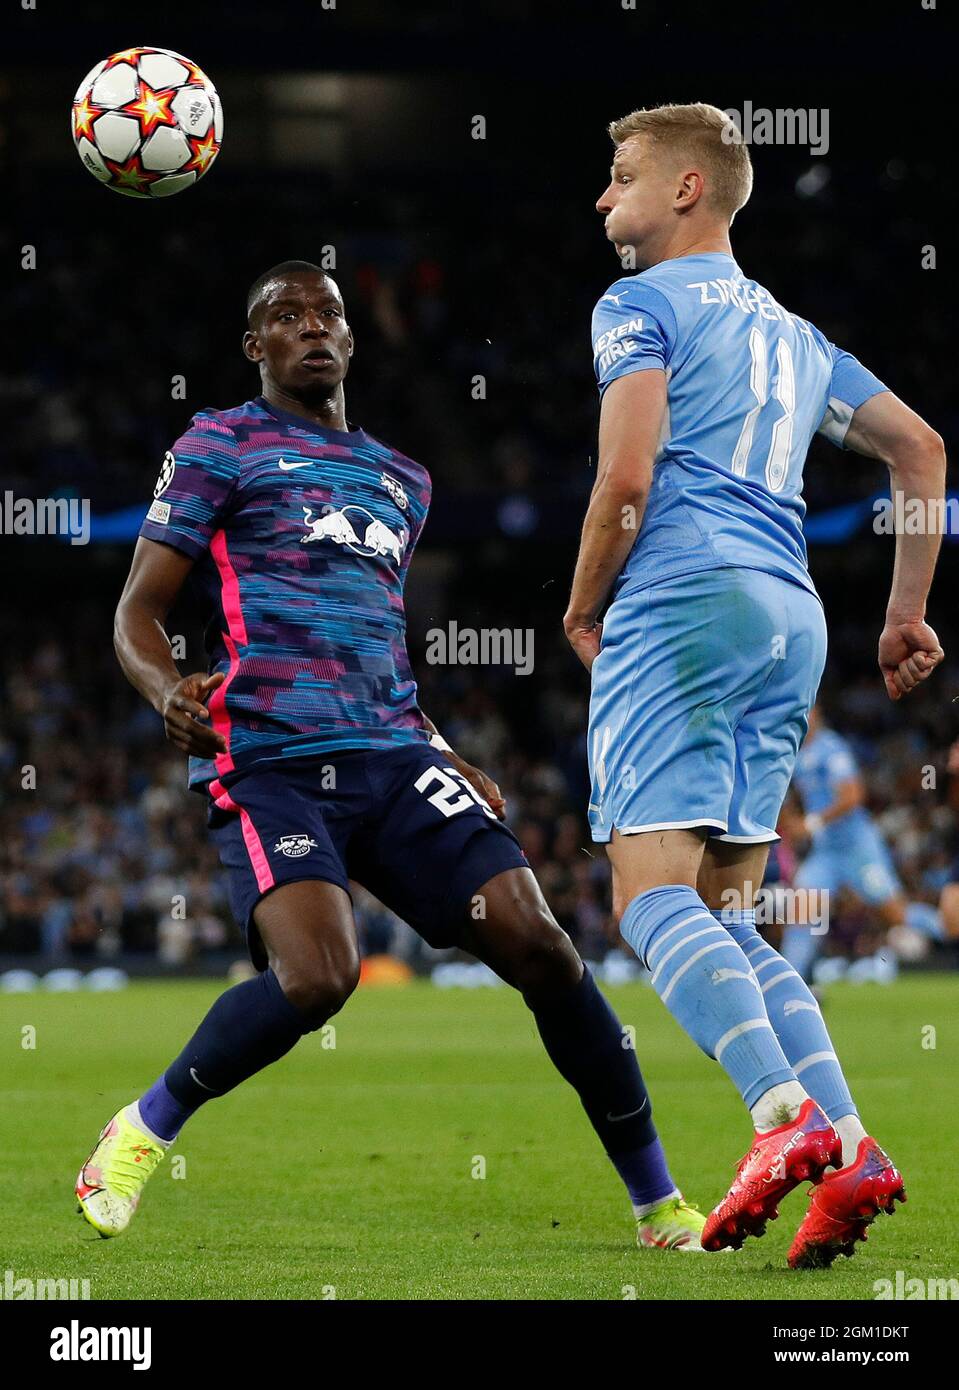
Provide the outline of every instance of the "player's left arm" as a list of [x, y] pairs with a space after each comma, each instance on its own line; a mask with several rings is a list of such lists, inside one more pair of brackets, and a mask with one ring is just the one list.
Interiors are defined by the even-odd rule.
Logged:
[[441, 736], [435, 724], [421, 711], [425, 727], [430, 734], [431, 744], [445, 753], [450, 763], [473, 787], [488, 803], [498, 819], [505, 820], [505, 801], [497, 784], [480, 769], [463, 760]]
[[884, 462], [889, 469], [893, 503], [901, 497], [904, 511], [915, 501], [930, 523], [913, 533], [911, 528], [896, 528], [894, 572], [884, 628], [880, 637], [878, 659], [889, 697], [896, 701], [929, 677], [944, 655], [936, 633], [925, 621], [926, 604], [941, 543], [946, 460], [942, 438], [919, 416], [889, 391], [868, 400], [854, 412], [844, 442], [846, 447]]
[[667, 395], [665, 370], [650, 367], [615, 378], [604, 391], [600, 417], [597, 477], [585, 519], [564, 628], [570, 644], [588, 670], [599, 652], [601, 629], [598, 619], [614, 581], [625, 564], [635, 542], [646, 506], [666, 408]]
[[925, 622], [925, 612], [941, 541], [946, 470], [945, 450], [942, 439], [920, 416], [901, 401], [850, 354], [828, 344], [834, 360], [829, 405], [819, 430], [836, 444], [887, 464], [896, 516], [919, 514], [928, 521], [923, 527], [896, 527], [894, 572], [883, 631], [879, 639], [878, 661], [889, 698], [896, 701], [927, 679], [944, 658], [936, 632]]

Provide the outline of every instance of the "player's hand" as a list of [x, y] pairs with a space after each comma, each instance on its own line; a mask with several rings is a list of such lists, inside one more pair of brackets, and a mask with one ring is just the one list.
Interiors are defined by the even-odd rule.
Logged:
[[487, 802], [499, 821], [505, 819], [505, 801], [497, 784], [481, 770], [469, 764], [454, 754], [450, 754], [450, 762], [456, 769]]
[[596, 621], [588, 622], [568, 612], [564, 620], [564, 630], [572, 649], [589, 671], [600, 650], [602, 631], [602, 624]]
[[223, 671], [208, 675], [201, 672], [187, 676], [174, 683], [165, 694], [160, 711], [163, 718], [166, 736], [174, 745], [190, 755], [211, 758], [227, 751], [226, 739], [209, 727], [210, 714], [205, 703], [211, 693], [222, 684], [225, 677]]
[[936, 634], [928, 624], [920, 622], [887, 623], [879, 639], [878, 660], [889, 698], [896, 701], [927, 679], [945, 657]]

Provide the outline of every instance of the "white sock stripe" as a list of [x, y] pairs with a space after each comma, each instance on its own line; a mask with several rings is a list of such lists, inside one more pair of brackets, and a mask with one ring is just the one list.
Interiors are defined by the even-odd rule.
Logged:
[[660, 997], [664, 1005], [676, 984], [686, 971], [692, 967], [702, 957], [711, 952], [728, 948], [729, 944], [728, 940], [724, 940], [703, 947], [695, 953], [678, 968], [664, 991]]
[[781, 965], [785, 963], [783, 958], [773, 951], [772, 954], [760, 964], [753, 967], [757, 974], [762, 970], [775, 965]]
[[751, 959], [765, 951], [773, 952], [773, 948], [763, 941], [762, 941], [747, 951], [743, 948], [746, 955]]
[[820, 1052], [811, 1054], [794, 1065], [793, 1069], [797, 1076], [802, 1071], [810, 1066], [826, 1061], [839, 1063], [835, 1053], [831, 1051], [822, 1051]]
[[764, 1018], [751, 1020], [741, 1023], [728, 1030], [719, 1040], [714, 1050], [714, 1056], [717, 1062], [721, 1061], [721, 1055], [727, 1046], [738, 1037], [750, 1031], [761, 1028], [767, 1028], [771, 1032], [773, 1031], [768, 1019]]
[[768, 992], [779, 983], [785, 980], [794, 980], [796, 973], [790, 966], [787, 970], [783, 971], [762, 987], [762, 991], [764, 994]]
[[725, 929], [730, 929], [734, 927], [747, 926], [755, 929], [755, 910], [750, 911], [748, 916], [743, 912], [735, 912], [728, 920], [724, 915], [728, 910], [720, 909], [712, 913]]
[[704, 919], [714, 922], [716, 921], [709, 912], [698, 912], [690, 915], [674, 926], [653, 942], [648, 954], [651, 958], [653, 949], [660, 947], [674, 934], [694, 921]]
[[670, 959], [692, 942], [705, 936], [719, 935], [724, 945], [734, 945], [725, 934], [715, 925], [711, 928], [706, 928], [701, 931], [695, 932], [675, 944], [665, 955], [661, 957], [656, 966], [652, 981], [654, 988], [657, 983]]

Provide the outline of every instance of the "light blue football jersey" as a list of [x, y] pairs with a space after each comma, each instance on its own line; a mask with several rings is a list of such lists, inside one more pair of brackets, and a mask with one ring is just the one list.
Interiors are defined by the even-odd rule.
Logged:
[[[857, 762], [847, 742], [835, 730], [823, 728], [801, 747], [793, 776], [807, 814], [820, 814], [835, 802], [840, 784], [860, 775]], [[846, 815], [823, 826], [815, 837], [815, 850], [850, 850], [863, 839], [878, 835], [870, 814], [860, 805]]]
[[591, 324], [594, 365], [601, 394], [615, 378], [654, 367], [666, 371], [668, 406], [646, 509], [636, 541], [614, 589], [614, 598], [677, 575], [720, 567], [745, 567], [777, 575], [816, 592], [809, 575], [803, 532], [802, 476], [806, 452], [817, 431], [841, 446], [854, 409], [887, 387], [849, 354], [835, 347], [812, 324], [783, 308], [766, 289], [744, 275], [731, 255], [708, 253], [664, 261], [642, 273], [617, 280], [596, 304]]

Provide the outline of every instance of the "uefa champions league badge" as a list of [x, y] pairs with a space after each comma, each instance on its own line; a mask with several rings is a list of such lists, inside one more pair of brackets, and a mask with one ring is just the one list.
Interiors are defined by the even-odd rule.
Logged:
[[166, 451], [153, 494], [155, 499], [159, 499], [169, 486], [173, 479], [176, 465], [176, 461], [172, 452]]

